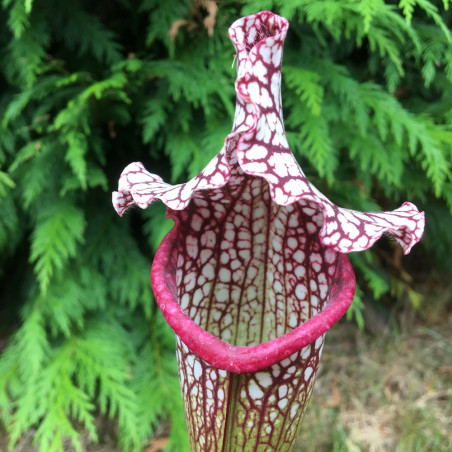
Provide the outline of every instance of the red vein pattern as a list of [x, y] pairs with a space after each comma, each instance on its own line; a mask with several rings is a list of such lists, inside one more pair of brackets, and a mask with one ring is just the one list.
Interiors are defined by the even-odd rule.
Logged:
[[237, 50], [236, 111], [232, 133], [226, 137], [224, 147], [202, 172], [187, 183], [173, 186], [147, 171], [141, 163], [132, 163], [121, 174], [118, 192], [113, 193], [113, 203], [120, 216], [133, 203], [144, 209], [157, 198], [166, 204], [168, 216], [176, 222], [158, 249], [152, 269], [152, 284], [156, 299], [166, 319], [177, 335], [177, 352], [187, 420], [193, 450], [207, 451], [256, 450], [289, 450], [309, 398], [317, 369], [325, 333], [347, 310], [352, 300], [355, 287], [354, 273], [345, 253], [367, 249], [385, 232], [392, 234], [406, 253], [421, 239], [425, 216], [410, 202], [391, 212], [363, 213], [337, 207], [308, 181], [291, 153], [284, 132], [280, 91], [282, 51], [288, 23], [284, 18], [265, 11], [237, 20], [228, 33]]
[[192, 353], [180, 339], [177, 340], [177, 352], [182, 390], [185, 402], [187, 422], [192, 450], [209, 451], [230, 451], [234, 450], [257, 451], [281, 451], [290, 450], [311, 394], [324, 340], [323, 334], [314, 342], [293, 355], [275, 364], [270, 368], [258, 372], [239, 374], [228, 372], [209, 365]]

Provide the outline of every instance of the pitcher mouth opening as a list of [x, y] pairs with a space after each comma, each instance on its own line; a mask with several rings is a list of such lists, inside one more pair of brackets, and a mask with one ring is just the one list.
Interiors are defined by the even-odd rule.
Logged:
[[[197, 324], [179, 305], [175, 268], [169, 261], [178, 230], [176, 225], [164, 238], [155, 256], [151, 274], [153, 288], [156, 300], [167, 322], [177, 335], [187, 346], [193, 352], [209, 364], [217, 368], [235, 373], [255, 372], [266, 368], [290, 356], [313, 342], [331, 328], [331, 326], [343, 316], [352, 302], [356, 285], [355, 276], [347, 255], [339, 253], [337, 264], [337, 274], [328, 300], [322, 310], [302, 324], [283, 335], [269, 341], [247, 346], [233, 345], [212, 334]], [[172, 269], [170, 274], [168, 269]]]
[[286, 19], [269, 11], [262, 11], [251, 16], [244, 17], [236, 21], [231, 25], [229, 33], [231, 40], [238, 49], [243, 49], [248, 53], [250, 53], [252, 49], [265, 39], [275, 37], [287, 31], [289, 25]]

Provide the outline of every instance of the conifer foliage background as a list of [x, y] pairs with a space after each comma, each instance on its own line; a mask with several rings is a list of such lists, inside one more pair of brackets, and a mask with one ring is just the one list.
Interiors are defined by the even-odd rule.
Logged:
[[[427, 213], [427, 234], [409, 262], [414, 269], [429, 271], [435, 267], [452, 268], [452, 178], [452, 52], [450, 1], [416, 0], [286, 0], [225, 1], [133, 0], [58, 1], [54, 0], [3, 0], [0, 12], [0, 304], [0, 418], [8, 432], [12, 448], [24, 432], [35, 428], [35, 443], [45, 452], [60, 451], [68, 440], [80, 451], [80, 430], [97, 437], [95, 417], [103, 413], [117, 422], [119, 441], [124, 450], [138, 450], [163, 418], [171, 421], [171, 448], [180, 451], [188, 448], [174, 354], [174, 339], [152, 299], [149, 274], [153, 251], [168, 228], [161, 205], [118, 218], [111, 205], [111, 191], [116, 189], [120, 171], [130, 162], [138, 160], [173, 183], [192, 177], [217, 153], [231, 127], [234, 104], [234, 50], [227, 36], [228, 26], [240, 16], [268, 8], [290, 19], [291, 25], [285, 47], [283, 98], [288, 139], [307, 176], [338, 204], [361, 210], [392, 209], [408, 198]], [[407, 280], [392, 277], [375, 251], [352, 257], [361, 284], [358, 294], [371, 293], [376, 297], [400, 287], [416, 301], [416, 293]], [[359, 296], [352, 312], [362, 322]], [[396, 253], [390, 243], [385, 245], [385, 253]]]

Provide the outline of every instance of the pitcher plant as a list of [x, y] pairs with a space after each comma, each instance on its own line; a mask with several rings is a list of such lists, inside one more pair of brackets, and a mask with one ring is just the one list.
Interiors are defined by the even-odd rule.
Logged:
[[151, 271], [152, 285], [156, 300], [167, 322], [176, 333], [178, 366], [192, 451], [290, 451], [311, 394], [326, 332], [349, 308], [355, 291], [355, 276], [346, 253], [368, 249], [384, 233], [391, 234], [407, 254], [420, 239], [424, 228], [424, 214], [408, 201], [392, 212], [358, 212], [336, 206], [309, 182], [291, 152], [284, 131], [281, 97], [281, 66], [284, 41], [289, 21], [267, 10], [235, 21], [228, 31], [237, 54], [236, 109], [232, 131], [225, 139], [223, 148], [197, 176], [185, 183], [173, 186], [147, 171], [140, 162], [127, 165], [120, 178], [118, 192], [113, 192], [113, 204], [120, 216], [133, 203], [144, 209], [153, 201], [160, 200], [167, 206], [167, 214], [175, 223], [158, 248]]

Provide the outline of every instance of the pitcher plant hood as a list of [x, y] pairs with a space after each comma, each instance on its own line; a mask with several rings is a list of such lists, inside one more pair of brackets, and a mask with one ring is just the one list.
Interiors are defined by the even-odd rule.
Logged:
[[284, 41], [288, 27], [287, 20], [267, 10], [235, 21], [228, 32], [237, 52], [236, 109], [232, 132], [225, 139], [223, 148], [196, 177], [180, 185], [168, 185], [159, 176], [149, 173], [139, 161], [126, 167], [120, 178], [118, 191], [113, 193], [113, 205], [120, 216], [133, 204], [145, 209], [152, 201], [161, 200], [167, 207], [167, 216], [175, 221], [175, 225], [162, 242], [156, 254], [152, 270], [152, 284], [156, 299], [167, 321], [182, 341], [203, 360], [217, 368], [239, 373], [263, 370], [316, 340], [342, 316], [351, 304], [355, 288], [355, 277], [346, 253], [368, 249], [385, 233], [392, 235], [407, 254], [420, 239], [424, 228], [424, 214], [409, 202], [390, 212], [361, 212], [338, 207], [309, 182], [290, 150], [284, 131], [281, 97], [281, 65]]

